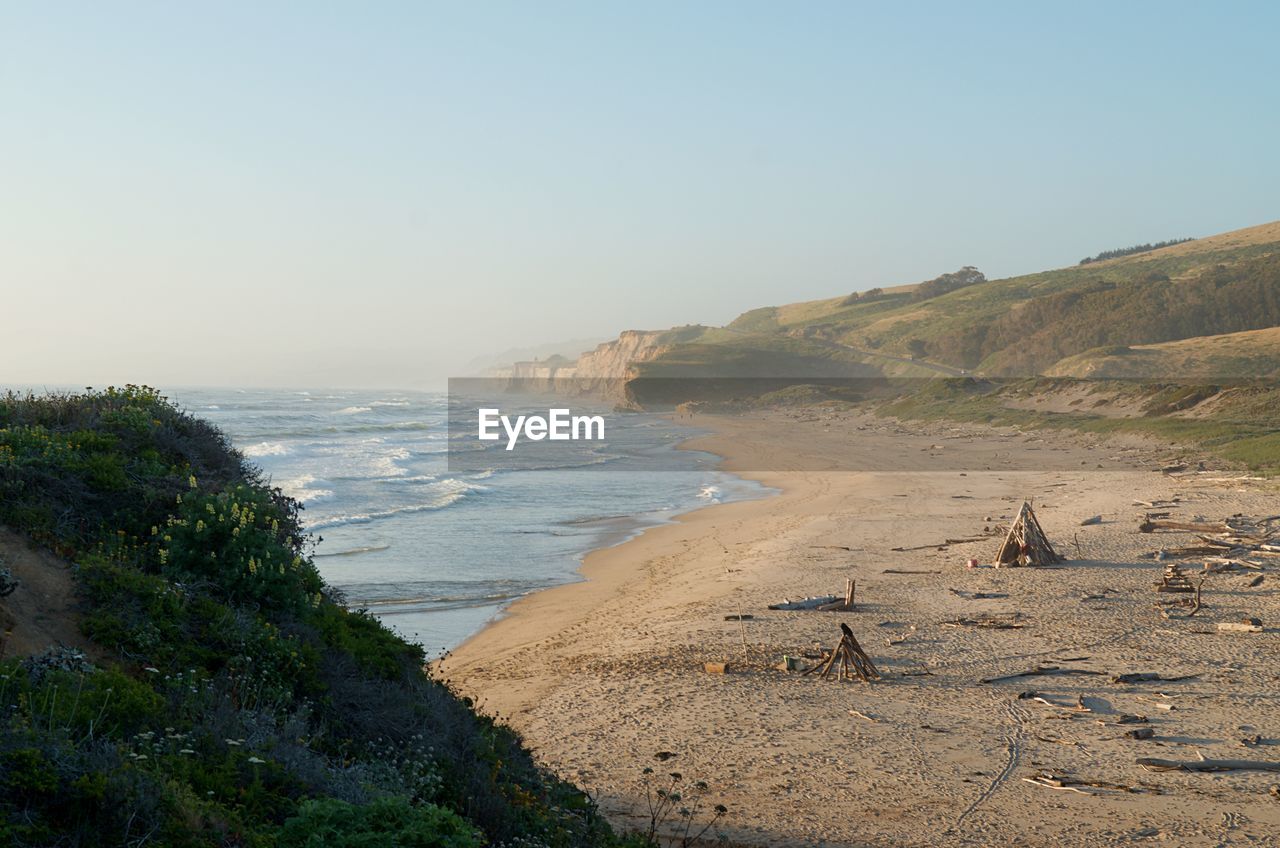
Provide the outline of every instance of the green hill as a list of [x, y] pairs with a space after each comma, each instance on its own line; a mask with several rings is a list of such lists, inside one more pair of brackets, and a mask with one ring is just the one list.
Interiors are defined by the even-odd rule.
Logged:
[[1105, 251], [1081, 265], [993, 281], [968, 266], [925, 282], [747, 311], [723, 328], [682, 328], [656, 354], [630, 367], [629, 398], [642, 403], [716, 402], [725, 410], [767, 405], [879, 400], [884, 410], [899, 416], [963, 418], [978, 421], [1139, 431], [1198, 446], [1258, 471], [1280, 473], [1280, 443], [1274, 412], [1280, 393], [1265, 382], [1280, 374], [1280, 221], [1201, 239]]
[[1248, 380], [1275, 380], [1280, 377], [1280, 326], [1265, 329], [1191, 338], [1157, 344], [1102, 347], [1060, 360], [1046, 372], [1048, 376], [1103, 379], [1217, 382]]
[[566, 846], [619, 844], [586, 795], [540, 769], [512, 731], [484, 716], [424, 671], [422, 650], [401, 640], [366, 613], [349, 611], [313, 568], [295, 502], [268, 486], [216, 429], [181, 412], [151, 390], [131, 387], [71, 396], [0, 396], [0, 524], [72, 562], [79, 611], [68, 613], [66, 603], [41, 610], [39, 588], [23, 581], [67, 575], [54, 556], [5, 548], [0, 534], [0, 559], [21, 554], [25, 573], [0, 561], [0, 619], [15, 633], [32, 624], [82, 636], [83, 652], [64, 647], [24, 656], [14, 647], [0, 659], [0, 844], [22, 846], [430, 846], [457, 848], [487, 844]]
[[1280, 222], [1072, 267], [998, 280], [981, 279], [946, 292], [945, 278], [860, 294], [751, 310], [730, 323], [718, 337], [700, 339], [698, 351], [676, 346], [650, 364], [656, 368], [678, 365], [689, 373], [714, 368], [720, 355], [713, 345], [766, 349], [780, 338], [801, 338], [834, 352], [841, 347], [861, 352], [858, 361], [883, 365], [885, 356], [905, 358], [998, 376], [1030, 376], [1048, 371], [1061, 360], [1104, 346], [1153, 344], [1201, 336], [1241, 332], [1280, 325]]

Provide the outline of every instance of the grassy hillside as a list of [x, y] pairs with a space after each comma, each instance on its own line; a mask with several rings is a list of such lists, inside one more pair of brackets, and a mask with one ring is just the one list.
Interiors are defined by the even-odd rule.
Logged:
[[1113, 346], [1094, 349], [1059, 361], [1046, 372], [1049, 376], [1101, 379], [1178, 380], [1204, 382], [1250, 380], [1275, 380], [1280, 377], [1280, 326], [1265, 329], [1193, 338], [1157, 344]]
[[[1006, 279], [987, 280], [970, 267], [919, 284], [751, 310], [719, 330], [701, 329], [640, 368], [641, 382], [661, 378], [649, 396], [663, 402], [712, 401], [727, 409], [767, 404], [865, 399], [868, 391], [899, 394], [887, 411], [907, 417], [953, 417], [1037, 426], [1068, 426], [1107, 431], [1134, 430], [1199, 446], [1259, 471], [1280, 474], [1280, 444], [1274, 411], [1280, 399], [1268, 385], [1232, 386], [1244, 380], [1265, 381], [1280, 377], [1280, 221], [1203, 239], [1109, 251], [1081, 265]], [[1143, 380], [1155, 385], [1096, 384], [1108, 380]], [[868, 373], [910, 380], [866, 381]], [[1089, 378], [1091, 385], [1040, 377]], [[984, 380], [947, 379], [973, 374]]]
[[[423, 655], [366, 614], [350, 611], [316, 573], [294, 502], [268, 487], [216, 429], [181, 412], [151, 390], [133, 387], [66, 396], [0, 398], [0, 523], [73, 561], [81, 609], [77, 626], [94, 647], [95, 662], [69, 649], [0, 660], [0, 845], [343, 846], [617, 845], [585, 794], [539, 769], [513, 732], [472, 711], [469, 704], [423, 672]], [[14, 599], [25, 591], [2, 580]]]
[[1031, 376], [1051, 370], [1059, 361], [1104, 346], [1153, 344], [1201, 336], [1234, 333], [1280, 325], [1280, 226], [1279, 222], [1107, 260], [1012, 278], [979, 282], [935, 297], [921, 297], [930, 284], [883, 289], [857, 295], [756, 309], [743, 314], [726, 327], [733, 335], [699, 339], [700, 349], [674, 349], [652, 366], [677, 365], [686, 369], [714, 366], [720, 354], [709, 345], [756, 346], [763, 350], [777, 338], [800, 338], [853, 349], [933, 362], [996, 376]]
[[936, 380], [877, 409], [880, 414], [919, 420], [955, 420], [1030, 428], [1065, 428], [1107, 434], [1136, 433], [1198, 448], [1251, 471], [1270, 476], [1280, 475], [1280, 431], [1276, 427], [1275, 409], [1280, 408], [1280, 390], [1271, 385], [1222, 386], [1179, 383], [1147, 383], [1039, 378], [1008, 381], [965, 379]]

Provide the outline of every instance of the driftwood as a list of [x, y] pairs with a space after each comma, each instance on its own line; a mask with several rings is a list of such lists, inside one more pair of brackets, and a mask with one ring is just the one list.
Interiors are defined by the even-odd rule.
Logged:
[[1165, 519], [1145, 518], [1139, 525], [1139, 533], [1152, 533], [1158, 530], [1172, 530], [1199, 533], [1220, 533], [1231, 532], [1231, 528], [1222, 523], [1189, 522]]
[[1261, 633], [1264, 629], [1260, 622], [1256, 619], [1250, 619], [1242, 622], [1221, 622], [1217, 623], [1216, 628], [1218, 632], [1232, 632], [1255, 633]]
[[1145, 682], [1174, 682], [1193, 679], [1199, 676], [1195, 674], [1176, 676], [1165, 676], [1159, 673], [1145, 672], [1129, 673], [1114, 676], [1110, 682], [1118, 684], [1127, 684]]
[[[1130, 786], [1104, 781], [1083, 780], [1054, 774], [1047, 771], [1043, 771], [1032, 777], [1023, 777], [1022, 780], [1044, 788], [1075, 792], [1081, 794], [1091, 795], [1098, 794], [1079, 787], [1109, 790], [1128, 793], [1143, 793], [1150, 792], [1159, 794], [1159, 790], [1151, 787], [1141, 786]], [[1059, 742], [1063, 740], [1048, 740]]]
[[[838, 679], [859, 679], [866, 683], [880, 678], [880, 673], [870, 658], [862, 649], [847, 624], [841, 623], [840, 627], [842, 634], [841, 640], [824, 663], [816, 664], [804, 672], [805, 676], [818, 671], [823, 680], [829, 678], [834, 672]], [[838, 660], [838, 671], [836, 666]]]
[[1019, 629], [1025, 627], [1026, 623], [1021, 613], [1013, 613], [1009, 614], [998, 614], [976, 617], [964, 617], [950, 621], [942, 622], [942, 626], [957, 627], [974, 627], [994, 629]]
[[1154, 771], [1220, 772], [1237, 770], [1258, 771], [1271, 771], [1280, 772], [1280, 762], [1226, 759], [1205, 759], [1183, 761], [1146, 757], [1136, 759], [1137, 764]]
[[941, 570], [911, 570], [887, 569], [880, 572], [884, 574], [911, 575], [926, 575], [941, 574]]
[[1035, 515], [1030, 503], [1024, 501], [993, 562], [996, 567], [1013, 566], [1048, 566], [1063, 561], [1063, 557], [1055, 551], [1044, 532]]
[[1175, 563], [1167, 563], [1164, 569], [1160, 583], [1156, 584], [1156, 591], [1163, 593], [1190, 593], [1196, 590], [1180, 567]]
[[943, 549], [952, 545], [963, 544], [984, 541], [986, 537], [978, 537], [974, 538], [948, 538], [943, 543], [921, 545], [906, 547], [897, 547], [891, 548], [891, 551], [898, 552], [904, 552], [934, 549]]
[[1196, 557], [1220, 554], [1223, 549], [1215, 546], [1201, 545], [1203, 546], [1189, 546], [1163, 549], [1150, 555], [1148, 555], [1160, 561], [1171, 558]]
[[1261, 570], [1265, 567], [1260, 563], [1253, 562], [1248, 560], [1226, 557], [1215, 556], [1206, 559], [1204, 563], [1204, 571], [1211, 573], [1218, 573], [1238, 569]]
[[981, 683], [988, 684], [1027, 677], [1040, 676], [1072, 675], [1099, 676], [1103, 674], [1102, 672], [1080, 669], [1063, 669], [1057, 666], [1040, 666], [1031, 670], [980, 680]]
[[856, 582], [852, 579], [846, 579], [845, 594], [843, 599], [839, 600], [819, 606], [817, 610], [824, 611], [854, 611], [855, 607], [855, 600]]
[[767, 609], [778, 611], [817, 610], [825, 605], [830, 604], [839, 600], [838, 596], [832, 595], [824, 595], [826, 596], [811, 597], [795, 600], [785, 599], [781, 602], [769, 605]]
[[781, 602], [769, 605], [768, 610], [793, 611], [811, 610], [822, 611], [852, 611], [854, 607], [854, 595], [856, 584], [852, 579], [847, 579], [843, 598], [836, 595], [830, 595], [811, 597], [795, 600], [785, 599]]

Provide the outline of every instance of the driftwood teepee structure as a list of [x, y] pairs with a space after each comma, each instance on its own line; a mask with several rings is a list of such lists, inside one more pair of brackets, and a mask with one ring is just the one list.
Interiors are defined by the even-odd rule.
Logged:
[[856, 678], [866, 682], [880, 678], [880, 673], [872, 661], [859, 644], [847, 624], [841, 623], [842, 638], [840, 642], [827, 658], [808, 669], [805, 674], [819, 672], [821, 677], [827, 680], [834, 672], [839, 680]]
[[997, 554], [993, 564], [997, 567], [1026, 566], [1046, 566], [1061, 562], [1064, 558], [1055, 551], [1037, 520], [1030, 503], [1024, 502], [1008, 532]]

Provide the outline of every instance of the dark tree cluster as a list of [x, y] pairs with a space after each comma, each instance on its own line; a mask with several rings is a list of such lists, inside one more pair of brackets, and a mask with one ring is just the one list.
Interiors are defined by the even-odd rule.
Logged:
[[987, 281], [985, 275], [973, 266], [965, 266], [955, 272], [947, 273], [918, 285], [912, 293], [912, 301], [918, 302], [934, 298], [950, 292]]
[[1095, 255], [1080, 260], [1079, 265], [1085, 265], [1106, 260], [1147, 252], [1187, 242], [1194, 240], [1191, 238], [1180, 238], [1160, 242], [1135, 245], [1128, 247], [1103, 251]]

